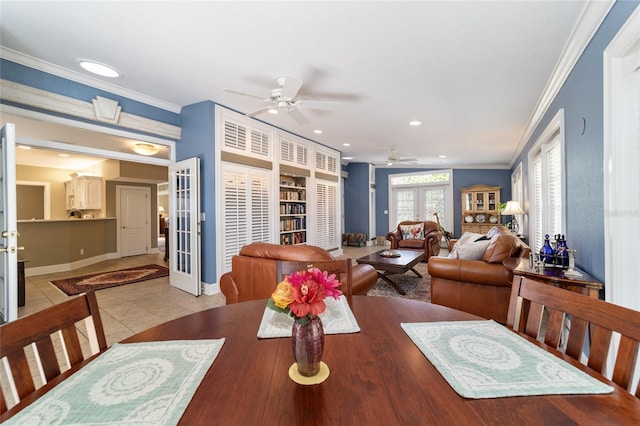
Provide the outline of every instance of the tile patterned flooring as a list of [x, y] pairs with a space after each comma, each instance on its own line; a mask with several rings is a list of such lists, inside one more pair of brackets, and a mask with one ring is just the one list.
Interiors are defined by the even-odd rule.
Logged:
[[[143, 330], [170, 320], [192, 313], [225, 305], [225, 298], [223, 294], [195, 297], [174, 287], [170, 286], [168, 277], [96, 291], [96, 293], [107, 340], [109, 346]], [[163, 259], [163, 253], [158, 253], [105, 261], [71, 271], [45, 275], [27, 277], [25, 286], [26, 296], [26, 305], [20, 308], [17, 316], [21, 317], [69, 299], [64, 293], [49, 282], [53, 280], [109, 271], [153, 263], [161, 265], [166, 265]], [[344, 256], [354, 259], [384, 248], [376, 245], [361, 247], [343, 247]]]

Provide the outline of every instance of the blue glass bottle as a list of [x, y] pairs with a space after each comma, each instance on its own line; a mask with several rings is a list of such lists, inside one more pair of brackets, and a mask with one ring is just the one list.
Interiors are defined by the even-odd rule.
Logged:
[[564, 267], [568, 267], [569, 262], [569, 258], [566, 243], [565, 237], [566, 236], [562, 235], [558, 242], [556, 253], [557, 265]]
[[548, 264], [552, 264], [554, 259], [554, 254], [555, 254], [554, 250], [551, 246], [549, 238], [550, 238], [548, 234], [545, 234], [545, 240], [543, 245], [540, 250], [540, 257], [543, 263]]

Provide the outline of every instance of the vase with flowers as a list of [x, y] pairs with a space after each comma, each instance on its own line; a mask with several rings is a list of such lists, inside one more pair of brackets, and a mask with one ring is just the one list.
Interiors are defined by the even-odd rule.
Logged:
[[334, 274], [329, 275], [326, 271], [322, 271], [312, 266], [307, 270], [293, 273], [285, 277], [283, 281], [278, 284], [268, 303], [268, 307], [276, 311], [285, 313], [293, 317], [292, 340], [293, 351], [296, 362], [297, 371], [301, 376], [308, 377], [316, 376], [320, 372], [322, 355], [324, 348], [324, 332], [321, 319], [318, 315], [326, 310], [325, 298], [330, 297], [337, 299], [342, 293], [339, 289], [340, 283]]

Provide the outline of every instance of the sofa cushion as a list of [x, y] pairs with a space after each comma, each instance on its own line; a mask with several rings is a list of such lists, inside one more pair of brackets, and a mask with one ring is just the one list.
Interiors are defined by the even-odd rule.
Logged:
[[400, 230], [402, 233], [403, 239], [424, 239], [424, 223], [417, 223], [419, 224], [407, 225], [400, 225]]
[[483, 257], [490, 243], [490, 240], [486, 239], [484, 234], [480, 234], [469, 232], [465, 232], [454, 246], [451, 252], [447, 257], [450, 258], [466, 260], [481, 260]]
[[489, 263], [501, 263], [512, 254], [518, 245], [518, 240], [516, 236], [505, 228], [495, 226], [486, 234], [491, 236], [491, 240], [482, 259], [483, 260]]

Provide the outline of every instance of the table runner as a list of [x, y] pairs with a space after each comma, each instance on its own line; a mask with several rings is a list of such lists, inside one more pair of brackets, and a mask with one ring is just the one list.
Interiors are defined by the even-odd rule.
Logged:
[[[331, 298], [325, 299], [326, 305], [326, 311], [319, 315], [322, 321], [325, 334], [332, 334], [353, 333], [361, 331], [359, 326], [350, 308], [345, 296], [341, 295], [338, 300]], [[265, 310], [260, 324], [257, 336], [259, 338], [268, 338], [291, 337], [294, 318], [281, 312], [277, 312], [265, 306]]]
[[613, 392], [613, 388], [590, 376], [569, 363], [537, 346], [492, 320], [486, 321], [470, 321], [423, 323], [401, 323], [402, 327], [406, 333], [458, 394], [468, 399], [557, 394], [597, 394]]
[[172, 425], [177, 424], [202, 379], [222, 348], [225, 339], [210, 340], [172, 341], [120, 344], [115, 344], [104, 353], [7, 421], [5, 425], [48, 425], [53, 424], [76, 425], [102, 425], [125, 424], [148, 425]]

